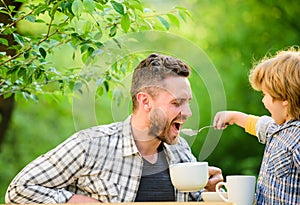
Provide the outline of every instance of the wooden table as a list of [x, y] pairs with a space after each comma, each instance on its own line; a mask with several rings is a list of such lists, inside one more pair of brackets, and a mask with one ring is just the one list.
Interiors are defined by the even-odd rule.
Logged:
[[[102, 203], [102, 205], [137, 205], [235, 205], [235, 203], [219, 202], [127, 202], [125, 203]], [[63, 204], [66, 205], [96, 205], [91, 203], [89, 204]]]
[[[101, 205], [236, 205], [235, 203], [221, 202], [128, 202], [124, 203], [101, 203]], [[70, 204], [64, 203], [66, 204], [57, 204], [60, 205], [95, 205], [99, 203], [82, 203]], [[38, 205], [36, 204], [23, 204], [26, 205]], [[51, 205], [49, 204], [40, 204], [43, 205]], [[0, 204], [1, 205], [8, 205], [6, 204]]]
[[[103, 203], [100, 205], [237, 205], [233, 203], [221, 202], [127, 202], [125, 203]], [[69, 204], [65, 203], [67, 204], [57, 204], [60, 205], [95, 205], [99, 203], [85, 203]], [[36, 204], [25, 204], [28, 205], [38, 205]], [[8, 205], [6, 204], [0, 204], [1, 205]], [[48, 204], [41, 204], [44, 205], [50, 205]]]

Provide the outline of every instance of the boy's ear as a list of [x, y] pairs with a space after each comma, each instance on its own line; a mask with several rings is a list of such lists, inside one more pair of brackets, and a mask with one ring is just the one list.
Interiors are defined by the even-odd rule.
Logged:
[[284, 100], [282, 103], [283, 106], [287, 106], [289, 104], [287, 100]]

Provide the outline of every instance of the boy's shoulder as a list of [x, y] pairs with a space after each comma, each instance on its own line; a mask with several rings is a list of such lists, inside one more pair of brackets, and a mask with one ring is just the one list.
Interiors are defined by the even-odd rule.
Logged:
[[294, 120], [287, 122], [287, 127], [289, 127], [293, 128], [297, 130], [297, 128], [299, 132], [300, 130], [300, 120]]

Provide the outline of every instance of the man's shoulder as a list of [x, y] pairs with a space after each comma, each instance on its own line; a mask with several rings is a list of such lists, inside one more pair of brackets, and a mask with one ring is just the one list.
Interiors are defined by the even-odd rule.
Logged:
[[110, 124], [100, 125], [95, 126], [85, 129], [84, 129], [78, 132], [78, 136], [80, 137], [84, 137], [90, 139], [96, 139], [102, 137], [114, 137], [120, 135], [118, 134], [122, 132], [124, 122], [114, 122]]

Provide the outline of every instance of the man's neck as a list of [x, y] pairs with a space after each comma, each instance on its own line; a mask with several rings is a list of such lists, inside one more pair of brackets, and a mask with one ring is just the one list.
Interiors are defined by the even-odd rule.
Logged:
[[141, 141], [135, 140], [136, 145], [143, 158], [150, 162], [152, 164], [156, 162], [158, 158], [158, 148], [161, 143], [161, 141], [157, 139], [154, 139], [150, 141]]
[[136, 145], [139, 151], [143, 157], [144, 158], [148, 161], [152, 163], [154, 162], [155, 163], [157, 159], [157, 150], [160, 144], [161, 144], [161, 140], [154, 136], [150, 136], [149, 133], [149, 129], [133, 117], [131, 120], [131, 127], [133, 136], [135, 140]]

